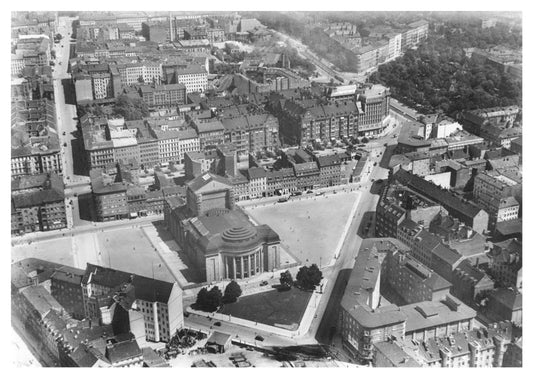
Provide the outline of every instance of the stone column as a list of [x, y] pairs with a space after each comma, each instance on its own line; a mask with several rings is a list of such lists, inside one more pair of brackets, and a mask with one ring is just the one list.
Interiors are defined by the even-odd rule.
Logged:
[[244, 260], [242, 256], [240, 257], [241, 273], [241, 279], [245, 278], [244, 277]]
[[233, 267], [233, 277], [231, 277], [232, 279], [236, 279], [236, 258], [234, 257], [232, 257]]
[[253, 276], [252, 275], [251, 268], [251, 255], [249, 255], [248, 258], [248, 267], [249, 277]]
[[228, 258], [229, 257], [224, 257], [225, 269], [225, 273], [224, 278], [230, 278], [229, 275]]

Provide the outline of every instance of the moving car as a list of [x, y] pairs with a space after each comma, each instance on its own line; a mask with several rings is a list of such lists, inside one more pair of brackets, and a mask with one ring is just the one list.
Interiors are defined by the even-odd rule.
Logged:
[[260, 284], [260, 286], [264, 286], [268, 285], [268, 282], [266, 281], [262, 281]]

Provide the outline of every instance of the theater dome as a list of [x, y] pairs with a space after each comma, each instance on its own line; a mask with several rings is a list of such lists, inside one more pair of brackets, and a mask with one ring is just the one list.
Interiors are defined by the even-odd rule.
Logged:
[[242, 242], [251, 239], [256, 236], [256, 230], [250, 227], [235, 227], [225, 230], [222, 234], [222, 239], [228, 242]]

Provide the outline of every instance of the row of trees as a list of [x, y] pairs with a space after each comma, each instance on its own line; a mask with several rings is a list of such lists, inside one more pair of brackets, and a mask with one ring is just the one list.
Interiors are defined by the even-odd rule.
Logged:
[[124, 117], [125, 120], [138, 120], [149, 116], [149, 109], [147, 104], [140, 98], [133, 98], [125, 94], [122, 94], [117, 97], [114, 105], [102, 105], [94, 104], [78, 105], [77, 110], [78, 117], [81, 117], [86, 114], [89, 114], [100, 117], [107, 116], [117, 116]]
[[[236, 302], [238, 298], [242, 295], [242, 290], [237, 282], [232, 280], [226, 287], [223, 294], [218, 286], [215, 286], [209, 290], [204, 287], [198, 293], [195, 305], [196, 309], [207, 312], [212, 312], [217, 311], [219, 307], [223, 304]], [[281, 290], [288, 290], [294, 285], [304, 290], [314, 290], [321, 282], [323, 275], [315, 263], [308, 267], [306, 266], [301, 267], [296, 276], [296, 281], [294, 281], [291, 274], [288, 270], [281, 273], [280, 278]]]
[[227, 303], [232, 303], [236, 301], [242, 294], [242, 290], [236, 281], [231, 281], [226, 287], [223, 295], [217, 285], [210, 290], [204, 287], [199, 291], [195, 305], [198, 310], [209, 312], [213, 312], [217, 310], [222, 304]]
[[280, 282], [282, 289], [286, 289], [291, 287], [294, 285], [304, 290], [314, 290], [320, 283], [323, 277], [323, 275], [316, 264], [312, 264], [310, 267], [304, 266], [300, 268], [296, 276], [296, 281], [294, 281], [292, 276], [289, 270], [285, 271], [280, 274]]
[[[308, 26], [302, 21], [283, 13], [275, 12], [258, 12], [253, 15], [262, 23], [268, 27], [289, 35], [300, 40], [317, 54], [331, 62], [343, 71], [353, 71], [355, 66], [355, 54], [344, 47], [338, 42], [329, 37], [321, 28], [314, 27], [312, 24]], [[300, 64], [297, 59], [294, 64]]]

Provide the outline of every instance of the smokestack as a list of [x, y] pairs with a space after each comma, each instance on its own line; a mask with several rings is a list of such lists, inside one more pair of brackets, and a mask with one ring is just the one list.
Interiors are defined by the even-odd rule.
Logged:
[[170, 11], [169, 13], [169, 30], [170, 38], [170, 42], [173, 42], [173, 34], [174, 34], [173, 32], [172, 19]]

